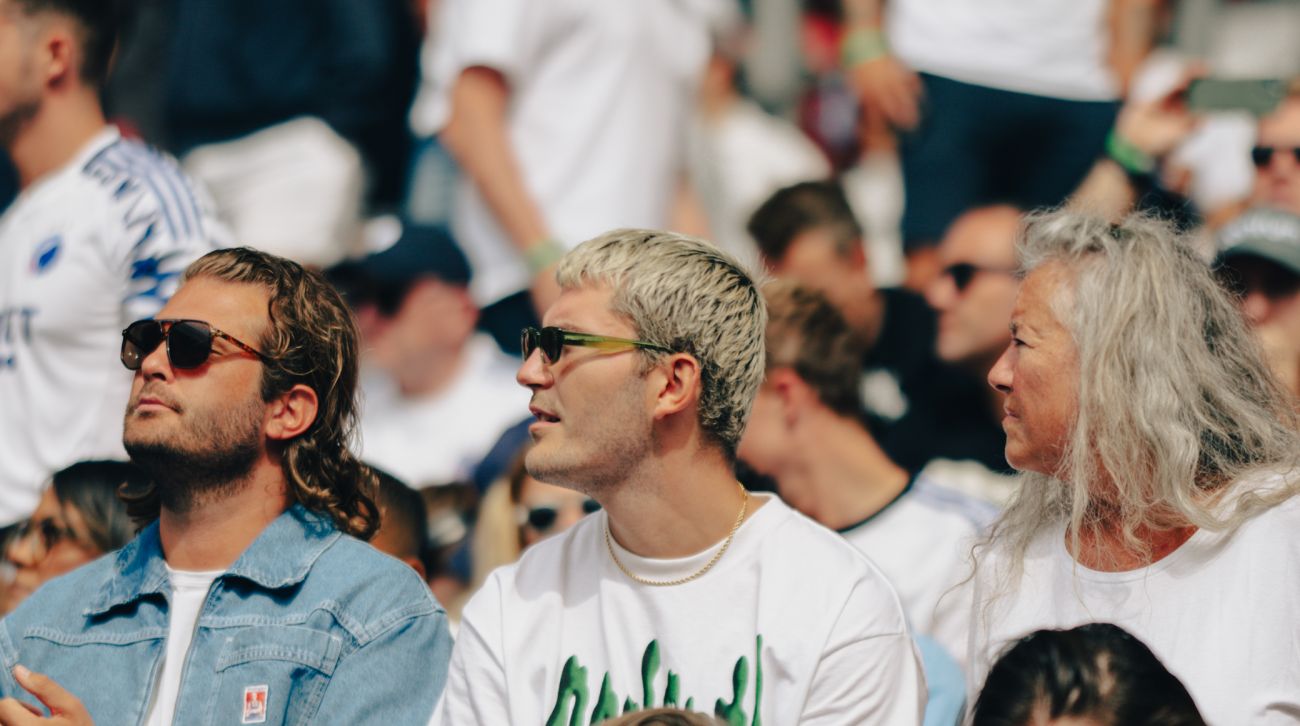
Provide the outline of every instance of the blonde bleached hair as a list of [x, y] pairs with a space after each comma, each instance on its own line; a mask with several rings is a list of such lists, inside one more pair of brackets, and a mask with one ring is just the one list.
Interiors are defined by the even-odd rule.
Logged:
[[[1077, 412], [1056, 474], [1027, 473], [987, 541], [1000, 543], [1009, 552], [1012, 571], [1020, 572], [1026, 550], [1037, 534], [1066, 522], [1073, 551], [1079, 552], [1080, 532], [1117, 527], [1128, 550], [1150, 560], [1150, 548], [1137, 533], [1143, 529], [1159, 530], [1189, 524], [1212, 531], [1231, 531], [1260, 512], [1300, 493], [1300, 427], [1292, 399], [1272, 376], [1255, 339], [1233, 298], [1218, 285], [1208, 265], [1196, 254], [1190, 240], [1159, 219], [1136, 214], [1117, 224], [1075, 213], [1053, 211], [1028, 216], [1017, 248], [1022, 276], [1051, 264], [1065, 271], [1063, 293], [1052, 301], [1053, 312], [1070, 333], [1078, 355]], [[1232, 484], [1265, 472], [1279, 474], [1280, 484], [1244, 490]]]
[[[732, 459], [764, 373], [764, 348], [765, 304], [755, 282], [739, 263], [707, 241], [670, 232], [638, 229], [618, 229], [583, 243], [561, 259], [555, 276], [563, 289], [606, 285], [612, 292], [611, 309], [631, 321], [638, 338], [694, 357], [700, 363], [702, 383], [697, 415], [701, 430]], [[641, 349], [648, 366], [666, 354]]]

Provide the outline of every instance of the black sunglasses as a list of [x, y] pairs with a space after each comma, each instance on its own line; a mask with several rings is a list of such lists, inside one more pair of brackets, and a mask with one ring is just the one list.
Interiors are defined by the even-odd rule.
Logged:
[[1257, 168], [1264, 168], [1271, 164], [1275, 152], [1279, 151], [1286, 152], [1290, 152], [1296, 162], [1300, 164], [1300, 147], [1292, 147], [1254, 146], [1251, 151], [1252, 161]]
[[949, 265], [941, 273], [951, 278], [958, 292], [963, 292], [979, 272], [990, 272], [1002, 274], [1012, 274], [1014, 269], [982, 267], [966, 262]]
[[522, 329], [521, 346], [524, 360], [528, 359], [534, 351], [540, 348], [547, 362], [553, 364], [559, 360], [566, 345], [571, 345], [600, 348], [606, 350], [625, 350], [631, 348], [651, 349], [667, 353], [672, 352], [669, 348], [653, 343], [628, 339], [574, 332], [555, 327], [544, 327], [540, 329], [529, 327]]
[[121, 361], [126, 368], [133, 371], [139, 370], [145, 358], [165, 340], [169, 362], [176, 369], [192, 369], [203, 365], [212, 353], [213, 338], [223, 338], [266, 363], [270, 363], [271, 359], [259, 351], [228, 334], [214, 328], [205, 321], [185, 319], [165, 319], [161, 320], [143, 320], [132, 323], [122, 333]]
[[[526, 510], [525, 523], [536, 531], [544, 534], [554, 527], [559, 518], [560, 508], [550, 505], [539, 505]], [[583, 501], [582, 507], [584, 515], [593, 513], [601, 509], [600, 503], [593, 499], [589, 498]]]

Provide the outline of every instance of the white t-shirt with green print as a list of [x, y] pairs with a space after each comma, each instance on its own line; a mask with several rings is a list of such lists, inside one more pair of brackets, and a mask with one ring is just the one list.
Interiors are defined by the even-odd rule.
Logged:
[[[754, 495], [763, 504], [738, 530], [729, 551], [702, 577], [679, 586], [659, 587], [635, 584], [612, 563], [605, 542], [606, 512], [593, 513], [564, 535], [534, 546], [518, 563], [496, 570], [464, 610], [447, 684], [433, 720], [436, 724], [594, 724], [627, 711], [670, 705], [720, 715], [731, 724], [919, 724], [925, 700], [924, 680], [895, 591], [868, 559], [838, 536], [768, 495]], [[618, 557], [630, 570], [648, 579], [671, 580], [697, 571], [715, 554], [715, 547], [683, 559], [650, 560], [617, 548]]]

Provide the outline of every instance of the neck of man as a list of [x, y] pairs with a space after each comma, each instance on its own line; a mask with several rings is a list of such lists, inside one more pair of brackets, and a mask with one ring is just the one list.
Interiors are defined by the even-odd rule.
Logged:
[[290, 506], [287, 485], [279, 461], [263, 455], [243, 480], [231, 483], [217, 496], [204, 498], [183, 512], [172, 511], [165, 507], [160, 511], [159, 532], [166, 561], [173, 569], [192, 571], [227, 570], [263, 531], [266, 527]]
[[911, 478], [908, 472], [889, 458], [860, 423], [825, 408], [807, 415], [792, 439], [792, 446], [801, 455], [790, 469], [777, 476], [782, 491], [792, 491], [791, 499], [809, 516], [830, 529], [839, 530], [860, 522], [878, 513], [895, 500], [906, 488]]
[[104, 129], [106, 121], [95, 90], [83, 88], [66, 94], [47, 97], [39, 110], [19, 131], [7, 149], [19, 174], [20, 188], [25, 189], [44, 176], [61, 168], [70, 162], [90, 140]]
[[[628, 551], [646, 558], [682, 558], [701, 552], [727, 538], [736, 525], [745, 497], [734, 475], [734, 467], [722, 451], [712, 446], [665, 446], [661, 440], [656, 452], [638, 465], [632, 474], [615, 488], [597, 497], [608, 515], [610, 531], [615, 540]], [[751, 496], [745, 506], [745, 518], [751, 517], [763, 502]]]

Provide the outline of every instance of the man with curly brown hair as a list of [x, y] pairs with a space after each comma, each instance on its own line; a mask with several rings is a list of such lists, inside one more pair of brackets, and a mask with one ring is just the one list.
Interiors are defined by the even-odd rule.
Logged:
[[0, 626], [0, 658], [18, 667], [0, 674], [0, 723], [24, 723], [33, 716], [13, 696], [26, 690], [70, 723], [195, 723], [420, 722], [427, 718], [444, 682], [451, 644], [443, 611], [413, 570], [362, 543], [376, 531], [375, 475], [348, 451], [356, 419], [357, 330], [344, 302], [319, 276], [287, 260], [248, 248], [213, 252], [192, 263], [178, 292], [154, 319], [138, 320], [123, 331], [122, 363], [135, 373], [125, 420], [124, 444], [134, 460], [153, 480], [148, 490], [125, 493], [138, 520], [149, 523], [127, 547], [39, 590]]

